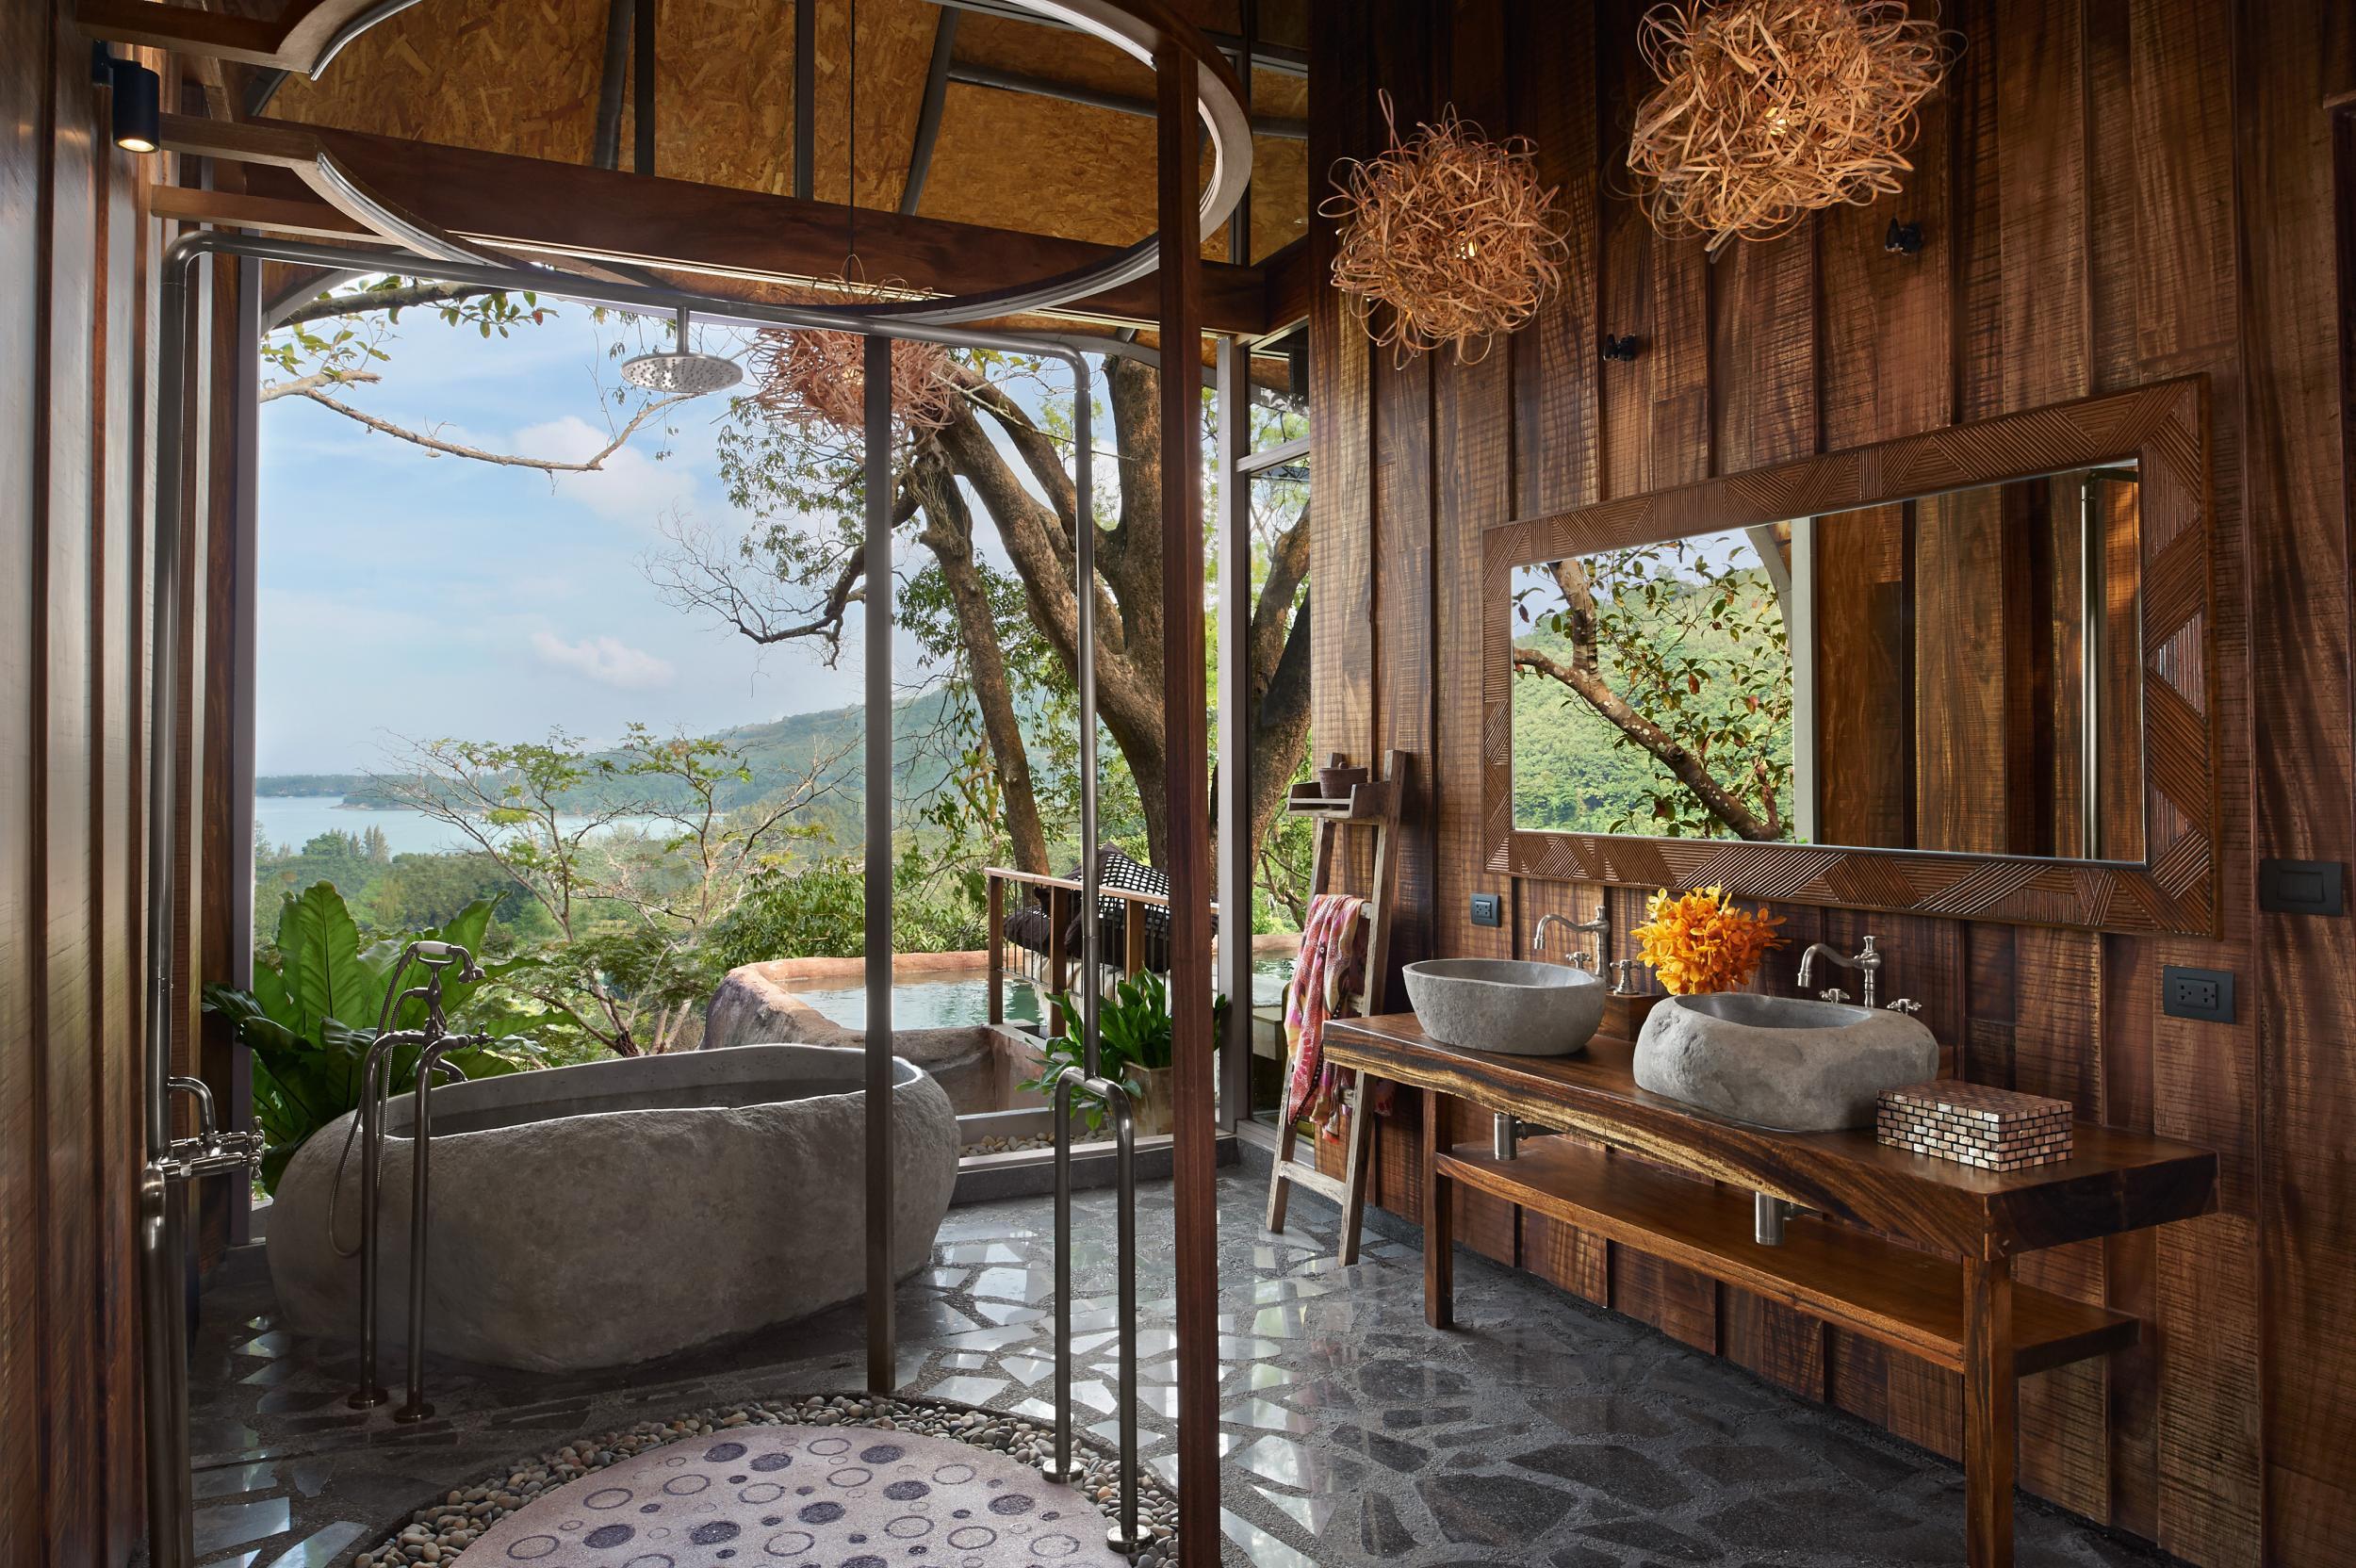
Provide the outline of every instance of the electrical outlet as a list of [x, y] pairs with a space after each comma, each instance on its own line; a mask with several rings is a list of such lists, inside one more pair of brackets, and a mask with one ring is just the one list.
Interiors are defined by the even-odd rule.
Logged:
[[1503, 924], [1502, 895], [1494, 893], [1472, 893], [1470, 897], [1470, 921], [1476, 926], [1497, 927]]
[[2231, 1024], [2236, 1021], [2233, 974], [2230, 972], [2163, 966], [2163, 1011], [2166, 1016]]

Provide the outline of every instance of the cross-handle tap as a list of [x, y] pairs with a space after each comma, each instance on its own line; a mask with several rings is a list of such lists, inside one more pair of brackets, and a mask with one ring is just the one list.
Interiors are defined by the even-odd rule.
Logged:
[[[1820, 954], [1836, 965], [1859, 972], [1862, 976], [1862, 1004], [1869, 1009], [1877, 1005], [1877, 976], [1884, 960], [1877, 949], [1875, 936], [1868, 935], [1863, 938], [1862, 949], [1854, 958], [1821, 941], [1810, 944], [1802, 954], [1796, 982], [1803, 989], [1811, 986], [1814, 961]], [[1822, 993], [1824, 1000], [1846, 1001], [1845, 993], [1836, 997], [1834, 989]]]
[[1592, 954], [1582, 951], [1566, 953], [1568, 963], [1591, 973], [1600, 974], [1603, 958], [1609, 950], [1611, 923], [1608, 907], [1588, 922], [1576, 922], [1559, 912], [1549, 912], [1541, 916], [1534, 925], [1531, 939], [1531, 953], [1533, 956], [1544, 955], [1546, 935], [1550, 926], [1558, 924], [1569, 932], [1593, 934], [1595, 938], [1595, 951]]

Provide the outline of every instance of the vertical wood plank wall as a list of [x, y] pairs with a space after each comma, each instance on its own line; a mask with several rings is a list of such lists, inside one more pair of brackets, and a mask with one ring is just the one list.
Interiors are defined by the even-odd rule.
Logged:
[[115, 151], [89, 46], [63, 0], [0, 5], [0, 1560], [10, 1568], [126, 1563], [142, 1540], [143, 1511], [134, 1237], [141, 1135], [139, 1091], [143, 956], [146, 482], [151, 475], [155, 330], [153, 290], [161, 242], [148, 218], [147, 190], [161, 163]]
[[[2023, 1278], [2144, 1317], [2146, 1342], [2129, 1354], [2029, 1380], [2021, 1392], [2023, 1485], [2202, 1565], [2342, 1563], [2356, 1534], [2356, 1360], [2346, 1320], [2356, 1295], [2356, 1205], [2346, 1153], [2356, 1130], [2356, 923], [2257, 912], [2257, 858], [2356, 858], [2356, 762], [2351, 762], [2349, 536], [2342, 432], [2331, 102], [2356, 88], [2356, 8], [2310, 0], [1950, 0], [1967, 49], [1927, 121], [1906, 193], [1707, 263], [1697, 243], [1660, 239], [1626, 198], [1625, 137], [1645, 77], [1635, 49], [1639, 0], [1389, 0], [1320, 8], [1313, 33], [1312, 175], [1381, 146], [1375, 90], [1391, 92], [1403, 125], [1445, 101], [1498, 133], [1530, 134], [1570, 221], [1571, 276], [1560, 301], [1479, 366], [1436, 357], [1395, 368], [1328, 291], [1312, 313], [1314, 531], [1316, 745], [1361, 756], [1413, 749], [1426, 787], [1410, 806], [1398, 955], [1521, 953], [1541, 912], [1586, 917], [1608, 903], [1624, 954], [1642, 891], [1502, 879], [1482, 867], [1477, 718], [1464, 694], [1483, 652], [1474, 564], [1484, 523], [2197, 371], [2211, 377], [2225, 831], [2221, 939], [2121, 938], [1792, 906], [1787, 936], [1853, 947], [1869, 929], [1881, 938], [1894, 990], [1919, 998], [1955, 1069], [1975, 1079], [2067, 1096], [2103, 1119], [2215, 1147], [2224, 1154], [2221, 1212], [2204, 1220], [2029, 1259]], [[1460, 1199], [1459, 1236], [1474, 1247], [1941, 1452], [1960, 1443], [1955, 1379], [1636, 1253], [1477, 1196]], [[2243, 978], [2238, 1023], [2164, 1021], [2153, 1002], [2161, 965], [2224, 967]], [[1381, 1130], [1376, 1200], [1415, 1219], [1417, 1134], [1406, 1106]], [[1922, 222], [1927, 244], [1911, 259], [1882, 250], [1891, 217]], [[1472, 892], [1508, 892], [1508, 928], [1471, 925]], [[1597, 333], [1636, 335], [1635, 363], [1602, 363]]]

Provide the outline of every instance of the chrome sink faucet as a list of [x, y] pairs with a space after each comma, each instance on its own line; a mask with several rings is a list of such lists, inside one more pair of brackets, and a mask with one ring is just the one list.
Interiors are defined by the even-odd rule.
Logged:
[[1576, 922], [1558, 912], [1549, 912], [1541, 916], [1534, 925], [1531, 939], [1531, 953], [1534, 957], [1545, 953], [1546, 935], [1550, 926], [1559, 924], [1568, 932], [1593, 934], [1595, 938], [1595, 950], [1593, 954], [1583, 951], [1567, 953], [1567, 962], [1591, 973], [1600, 974], [1603, 959], [1609, 949], [1611, 922], [1607, 908], [1591, 921]]
[[[1862, 972], [1862, 1004], [1869, 1009], [1877, 1005], [1877, 977], [1884, 961], [1883, 956], [1877, 951], [1875, 936], [1868, 935], [1863, 938], [1862, 951], [1854, 957], [1846, 956], [1824, 942], [1812, 942], [1802, 954], [1796, 982], [1803, 989], [1811, 986], [1814, 962], [1820, 954], [1834, 964]], [[1841, 1002], [1847, 1001], [1846, 993], [1833, 987], [1819, 994], [1824, 1000]]]

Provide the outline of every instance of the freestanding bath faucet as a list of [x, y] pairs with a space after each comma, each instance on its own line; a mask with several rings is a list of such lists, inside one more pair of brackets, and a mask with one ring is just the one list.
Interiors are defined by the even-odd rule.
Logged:
[[[1853, 957], [1843, 955], [1824, 942], [1811, 943], [1802, 954], [1796, 983], [1803, 988], [1810, 986], [1814, 961], [1820, 954], [1836, 965], [1859, 972], [1862, 975], [1862, 1004], [1869, 1009], [1877, 1005], [1877, 976], [1884, 961], [1883, 956], [1877, 951], [1875, 936], [1866, 935], [1860, 954]], [[1835, 988], [1820, 993], [1825, 1001], [1847, 1001], [1846, 995]]]
[[1593, 934], [1595, 938], [1595, 951], [1592, 954], [1582, 951], [1567, 953], [1567, 962], [1591, 973], [1600, 974], [1610, 945], [1611, 922], [1608, 906], [1594, 919], [1586, 922], [1575, 922], [1561, 913], [1549, 912], [1541, 916], [1533, 927], [1530, 951], [1533, 956], [1544, 954], [1546, 935], [1549, 927], [1558, 924], [1569, 932]]
[[[449, 1051], [488, 1044], [489, 1035], [455, 1036], [449, 1034], [442, 1005], [442, 972], [455, 967], [461, 983], [483, 978], [471, 952], [456, 943], [430, 940], [410, 943], [396, 962], [380, 1012], [379, 1032], [362, 1061], [360, 1111], [348, 1133], [343, 1158], [348, 1161], [355, 1134], [362, 1143], [360, 1268], [361, 1323], [360, 1381], [347, 1404], [364, 1410], [390, 1397], [377, 1380], [378, 1342], [379, 1203], [385, 1102], [389, 1099], [392, 1055], [402, 1046], [417, 1046], [412, 1133], [413, 1159], [409, 1397], [394, 1417], [404, 1422], [422, 1420], [432, 1410], [422, 1401], [422, 1331], [430, 1086], [434, 1073], [463, 1081], [464, 1073], [444, 1056]], [[402, 1004], [413, 999], [423, 1001], [427, 1016], [423, 1029], [397, 1031], [388, 1028]], [[331, 1247], [343, 1250], [335, 1238], [335, 1201], [341, 1195], [343, 1166], [339, 1164], [328, 1217]], [[401, 981], [413, 961], [427, 971], [424, 985], [402, 991]]]

